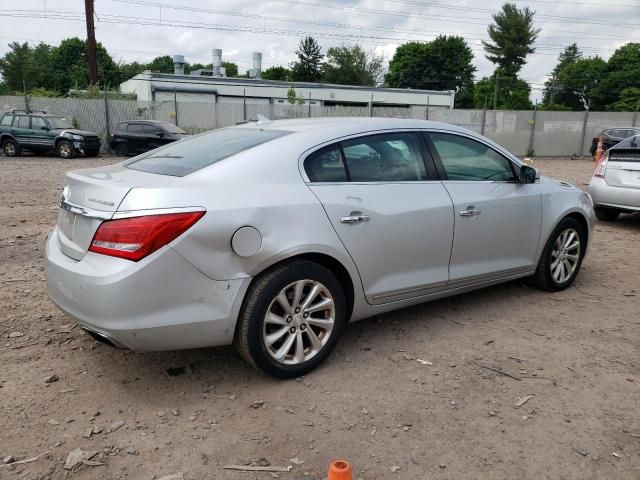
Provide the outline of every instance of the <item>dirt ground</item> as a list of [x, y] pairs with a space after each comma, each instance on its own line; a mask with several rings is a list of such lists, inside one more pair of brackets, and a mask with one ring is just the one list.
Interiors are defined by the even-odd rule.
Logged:
[[[331, 358], [310, 376], [294, 381], [277, 381], [249, 368], [231, 348], [143, 354], [119, 351], [95, 342], [49, 301], [45, 292], [43, 253], [45, 239], [56, 219], [56, 202], [64, 170], [112, 163], [114, 158], [62, 161], [53, 157], [0, 159], [0, 462], [9, 455], [19, 461], [47, 453], [29, 464], [0, 465], [0, 479], [157, 479], [182, 472], [184, 479], [324, 479], [329, 461], [342, 457], [352, 462], [356, 479], [402, 479], [639, 479], [640, 471], [640, 215], [622, 216], [618, 222], [598, 223], [591, 251], [573, 288], [555, 294], [540, 292], [515, 282], [395, 312], [350, 325]], [[584, 187], [594, 167], [590, 160], [547, 159], [534, 162], [545, 173]], [[292, 467], [289, 473], [223, 471], [228, 464]], [[77, 448], [97, 454], [71, 471], [63, 469], [68, 453]], [[46, 377], [56, 374], [58, 381], [45, 383]], [[520, 408], [515, 403], [532, 395]]]

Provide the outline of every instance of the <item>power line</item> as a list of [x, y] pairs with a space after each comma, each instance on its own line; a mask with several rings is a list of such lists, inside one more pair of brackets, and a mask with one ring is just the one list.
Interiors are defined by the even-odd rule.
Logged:
[[[291, 18], [249, 13], [224, 11], [186, 6], [142, 0], [112, 0], [115, 2], [160, 8], [164, 8], [182, 11], [248, 18], [253, 18], [263, 20], [301, 24], [305, 24], [352, 29], [364, 29], [416, 35], [424, 36], [426, 31], [397, 28], [393, 28], [375, 25], [350, 24], [317, 20], [312, 20], [301, 18]], [[627, 39], [627, 36], [621, 36], [617, 37], [607, 34], [589, 33], [589, 37], [598, 36], [605, 38], [616, 38]], [[447, 35], [452, 34], [450, 31], [432, 31], [430, 36], [434, 36], [437, 34]], [[455, 34], [478, 42], [481, 39], [471, 38], [465, 34]], [[575, 37], [550, 37], [553, 38], [568, 38], [575, 39]], [[485, 25], [485, 22], [473, 24]]]

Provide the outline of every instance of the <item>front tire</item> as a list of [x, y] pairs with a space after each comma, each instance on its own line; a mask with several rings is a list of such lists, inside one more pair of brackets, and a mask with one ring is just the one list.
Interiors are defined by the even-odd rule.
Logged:
[[12, 157], [19, 156], [21, 152], [19, 145], [12, 139], [8, 139], [3, 142], [2, 147], [4, 154], [8, 157]]
[[123, 143], [119, 143], [115, 146], [114, 150], [115, 154], [120, 157], [126, 157], [128, 154], [128, 150], [127, 146]]
[[594, 207], [595, 213], [598, 220], [605, 221], [614, 221], [620, 216], [620, 211], [612, 208]]
[[241, 355], [252, 365], [272, 376], [282, 378], [295, 378], [310, 372], [322, 363], [334, 348], [346, 322], [346, 302], [342, 286], [332, 272], [320, 265], [311, 261], [301, 260], [285, 264], [268, 271], [257, 278], [247, 294], [239, 319], [234, 344]]
[[587, 244], [587, 234], [582, 225], [574, 218], [566, 217], [555, 228], [548, 239], [539, 261], [535, 274], [529, 279], [531, 284], [537, 288], [548, 291], [558, 291], [566, 289], [572, 284], [579, 272]]
[[61, 140], [56, 147], [56, 151], [59, 157], [65, 159], [69, 159], [73, 158], [75, 153], [73, 145], [69, 141], [65, 140]]

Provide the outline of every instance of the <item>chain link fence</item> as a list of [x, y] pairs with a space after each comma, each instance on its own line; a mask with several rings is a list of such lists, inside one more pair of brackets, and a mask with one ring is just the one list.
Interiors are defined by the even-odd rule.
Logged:
[[103, 153], [108, 145], [108, 140], [118, 122], [129, 120], [155, 120], [173, 123], [193, 134], [257, 119], [258, 115], [273, 119], [333, 117], [371, 117], [427, 119], [461, 126], [485, 135], [519, 156], [588, 156], [592, 138], [606, 128], [637, 126], [639, 112], [587, 112], [456, 110], [435, 107], [359, 106], [321, 106], [317, 104], [259, 104], [247, 102], [227, 103], [166, 101], [144, 102], [132, 100], [59, 98], [12, 96], [0, 96], [0, 111], [19, 109], [39, 110], [66, 117], [79, 129], [95, 132], [103, 139]]

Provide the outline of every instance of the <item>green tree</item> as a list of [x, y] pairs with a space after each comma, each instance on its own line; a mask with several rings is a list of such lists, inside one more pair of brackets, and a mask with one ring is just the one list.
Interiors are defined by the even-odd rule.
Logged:
[[[89, 86], [88, 53], [86, 41], [73, 37], [62, 41], [59, 46], [53, 48], [51, 52], [51, 63], [55, 67], [52, 77], [52, 88], [62, 93], [66, 93], [70, 88], [84, 89]], [[98, 69], [98, 80], [101, 86], [106, 85], [117, 85], [122, 81], [118, 67], [101, 43], [97, 43], [96, 54]]]
[[[498, 88], [498, 109], [517, 110], [528, 110], [534, 107], [529, 99], [531, 88], [527, 82], [517, 77], [500, 77]], [[475, 108], [484, 108], [486, 98], [486, 105], [490, 108], [493, 104], [495, 88], [495, 74], [488, 78], [486, 77], [479, 81], [475, 85]]]
[[517, 8], [515, 4], [505, 2], [501, 11], [493, 15], [494, 23], [488, 26], [488, 32], [491, 42], [481, 41], [486, 53], [486, 58], [496, 65], [500, 69], [500, 73], [506, 76], [515, 76], [526, 62], [526, 56], [536, 51], [533, 45], [540, 31], [534, 28], [533, 21], [535, 12], [526, 7], [522, 9]]
[[294, 85], [292, 84], [288, 90], [287, 93], [287, 99], [288, 103], [293, 104], [291, 105], [297, 104], [301, 105], [305, 102], [304, 98], [298, 96]]
[[262, 78], [269, 80], [278, 80], [285, 81], [290, 79], [291, 75], [291, 70], [283, 66], [272, 66], [262, 72]]
[[638, 108], [640, 100], [640, 87], [630, 87], [622, 90], [618, 101], [614, 103], [606, 106], [607, 110], [618, 111], [636, 111]]
[[622, 46], [615, 51], [607, 63], [606, 73], [602, 76], [600, 84], [598, 88], [598, 96], [605, 108], [610, 109], [621, 100], [622, 93], [626, 88], [640, 87], [640, 43], [629, 43]]
[[312, 82], [319, 81], [321, 77], [321, 63], [324, 56], [321, 53], [321, 49], [314, 37], [308, 36], [300, 41], [298, 48], [295, 53], [299, 59], [291, 64], [292, 76], [292, 80], [299, 81], [308, 81]]
[[29, 80], [28, 88], [38, 87], [35, 83], [31, 85], [31, 77], [34, 66], [32, 60], [32, 51], [27, 42], [22, 44], [12, 41], [9, 45], [9, 50], [0, 61], [0, 69], [4, 82], [5, 88], [7, 92], [16, 92], [23, 91], [23, 80], [25, 83]]
[[145, 69], [153, 72], [160, 73], [174, 73], [174, 66], [173, 59], [170, 55], [165, 55], [154, 58], [151, 62], [147, 64]]
[[223, 60], [222, 65], [225, 69], [225, 73], [227, 77], [238, 77], [238, 67], [236, 63], [224, 61]]
[[472, 65], [473, 54], [470, 48], [462, 37], [441, 35], [431, 42], [411, 42], [398, 46], [389, 65], [389, 71], [385, 77], [385, 83], [388, 87], [439, 90], [456, 90], [455, 107], [460, 108], [469, 108], [473, 106], [473, 78], [476, 68]]
[[607, 63], [601, 58], [597, 56], [593, 58], [581, 59], [564, 67], [559, 73], [558, 78], [564, 89], [576, 96], [579, 101], [579, 109], [584, 110], [588, 107], [592, 110], [604, 110], [605, 103], [601, 93], [600, 84], [607, 72]]
[[562, 105], [570, 109], [580, 109], [581, 105], [580, 100], [573, 92], [564, 88], [559, 78], [560, 72], [566, 67], [581, 59], [583, 55], [575, 42], [565, 48], [558, 58], [558, 62], [554, 68], [550, 77], [545, 83], [543, 94], [543, 105], [550, 105], [554, 104]]
[[327, 83], [350, 85], [373, 86], [379, 83], [381, 77], [383, 66], [383, 57], [376, 55], [374, 51], [367, 52], [358, 44], [351, 46], [332, 47], [327, 50], [326, 60], [322, 66], [323, 72], [322, 80]]

